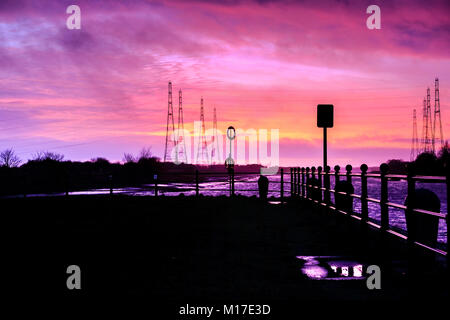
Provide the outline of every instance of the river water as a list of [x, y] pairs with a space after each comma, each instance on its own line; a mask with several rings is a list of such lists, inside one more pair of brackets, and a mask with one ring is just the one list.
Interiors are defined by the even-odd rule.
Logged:
[[[199, 193], [208, 196], [214, 196], [229, 195], [229, 186], [228, 177], [225, 176], [221, 177], [208, 177], [199, 184]], [[260, 176], [256, 174], [249, 175], [235, 175], [235, 194], [246, 196], [258, 196], [258, 189], [257, 180]], [[196, 194], [195, 187], [195, 182], [189, 183], [176, 183], [158, 184], [158, 195], [171, 196], [176, 196], [183, 194], [186, 196], [191, 196]], [[402, 180], [400, 181], [389, 181], [388, 186], [389, 202], [400, 204], [404, 204], [407, 192], [407, 182]], [[446, 183], [428, 183], [416, 182], [416, 188], [425, 188], [432, 191], [439, 197], [441, 204], [440, 212], [447, 214]], [[153, 183], [136, 188], [115, 188], [113, 192], [138, 196], [153, 196], [155, 192]], [[406, 230], [406, 223], [404, 210], [393, 208], [389, 208], [389, 222], [391, 226], [400, 230]], [[269, 176], [269, 197], [280, 198], [280, 175]], [[368, 196], [371, 198], [380, 199], [380, 179], [368, 177]], [[377, 203], [369, 202], [369, 219], [379, 223], [380, 221], [380, 205]], [[446, 243], [447, 235], [447, 228], [444, 220], [440, 218], [439, 225], [438, 241], [442, 244]], [[111, 191], [108, 189], [93, 189], [95, 190], [75, 191], [69, 193], [70, 195], [107, 194]], [[290, 196], [290, 174], [284, 175], [284, 196]], [[359, 177], [354, 177], [352, 182], [355, 190], [354, 193], [360, 195], [362, 190]], [[361, 213], [361, 204], [359, 199], [354, 199], [354, 212]], [[27, 196], [53, 196], [64, 195], [61, 193], [55, 194], [36, 194]], [[334, 188], [334, 176], [331, 176], [331, 187]], [[331, 195], [332, 201], [334, 201], [332, 193]]]

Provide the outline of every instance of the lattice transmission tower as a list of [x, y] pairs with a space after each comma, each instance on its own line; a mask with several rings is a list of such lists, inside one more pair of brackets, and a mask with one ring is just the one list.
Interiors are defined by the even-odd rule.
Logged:
[[411, 149], [410, 160], [413, 161], [415, 160], [420, 151], [419, 150], [419, 144], [417, 126], [417, 120], [416, 109], [414, 109], [413, 112], [413, 131]]
[[432, 133], [433, 125], [431, 113], [430, 96], [430, 88], [427, 88], [427, 92], [426, 101], [424, 98], [424, 102], [423, 131], [423, 152], [427, 152], [432, 153], [433, 151]]
[[[439, 151], [435, 149], [437, 148], [441, 148], [444, 146], [444, 142], [442, 126], [441, 114], [440, 109], [439, 88], [439, 79], [435, 77], [435, 97], [434, 114], [433, 133], [432, 138], [433, 136], [433, 152]], [[436, 131], [438, 127], [439, 131], [439, 135], [436, 135]], [[440, 143], [436, 143], [439, 138]]]
[[221, 161], [220, 148], [218, 133], [217, 126], [217, 118], [216, 107], [214, 107], [213, 124], [213, 133], [211, 147], [211, 163], [217, 164], [216, 163], [218, 162], [213, 160], [214, 159], [218, 159], [219, 161], [218, 160], [219, 164]]
[[421, 145], [421, 152], [425, 152], [425, 139], [426, 131], [427, 117], [426, 104], [426, 100], [424, 97], [423, 101], [423, 105], [422, 112], [423, 116], [422, 119], [422, 128]]
[[182, 105], [182, 91], [180, 88], [179, 92], [178, 115], [177, 135], [176, 140], [176, 151], [175, 155], [176, 155], [175, 163], [187, 163], [187, 155], [185, 139], [184, 130], [183, 108]]
[[207, 148], [206, 133], [204, 115], [204, 105], [203, 98], [202, 96], [201, 101], [200, 118], [201, 126], [201, 130], [200, 135], [198, 141], [197, 156], [196, 163], [199, 164], [209, 164], [209, 161]]
[[[164, 162], [168, 162], [171, 158], [171, 154], [170, 156], [172, 146], [175, 147], [174, 131], [175, 131], [173, 114], [172, 95], [172, 84], [169, 80], [168, 87], [168, 110], [167, 117], [166, 136], [165, 145], [164, 158]], [[170, 125], [171, 123], [171, 127], [170, 129]]]

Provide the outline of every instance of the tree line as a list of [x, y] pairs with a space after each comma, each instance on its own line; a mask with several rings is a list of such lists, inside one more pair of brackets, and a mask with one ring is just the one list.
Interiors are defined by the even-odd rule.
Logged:
[[[402, 174], [408, 174], [408, 166], [411, 165], [413, 169], [413, 173], [417, 175], [434, 175], [441, 176], [445, 175], [449, 167], [450, 163], [450, 152], [448, 142], [446, 142], [438, 152], [437, 154], [430, 152], [423, 152], [418, 155], [414, 161], [406, 161], [398, 159], [392, 159], [387, 161], [389, 168], [389, 173]], [[380, 172], [375, 170], [374, 172]]]
[[[108, 159], [98, 157], [85, 162], [65, 160], [63, 154], [43, 150], [32, 155], [32, 159], [23, 162], [12, 148], [0, 152], [0, 194], [23, 194], [47, 192], [61, 192], [94, 188], [103, 188], [140, 185], [144, 183], [153, 183], [157, 175], [165, 172], [176, 165], [162, 163], [158, 158], [152, 155], [151, 148], [144, 148], [136, 155], [125, 153], [122, 162], [111, 163]], [[176, 170], [188, 170], [187, 165], [180, 165]]]

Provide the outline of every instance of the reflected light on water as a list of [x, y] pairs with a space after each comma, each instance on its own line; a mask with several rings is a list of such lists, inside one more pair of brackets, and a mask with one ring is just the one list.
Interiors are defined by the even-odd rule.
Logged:
[[313, 280], [356, 280], [364, 278], [363, 271], [363, 264], [357, 262], [351, 259], [350, 260], [343, 257], [329, 256], [297, 256], [296, 258], [300, 259], [303, 263], [301, 270], [304, 275]]
[[346, 277], [349, 276], [349, 268], [345, 266], [343, 267], [342, 268], [341, 275]]
[[356, 277], [361, 277], [363, 276], [362, 272], [363, 266], [361, 265], [357, 265], [353, 267], [353, 276]]
[[328, 271], [324, 268], [320, 266], [316, 265], [305, 265], [302, 269], [303, 274], [310, 278], [315, 279], [319, 279], [326, 278], [328, 275]]

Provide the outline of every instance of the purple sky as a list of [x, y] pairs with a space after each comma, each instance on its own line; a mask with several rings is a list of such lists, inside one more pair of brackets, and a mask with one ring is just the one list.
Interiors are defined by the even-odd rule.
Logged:
[[[22, 159], [29, 159], [35, 151], [46, 150], [63, 153], [67, 159], [82, 160], [102, 156], [114, 161], [121, 160], [124, 152], [136, 153], [143, 146], [151, 146], [156, 156], [163, 157], [167, 108], [167, 82], [173, 81], [175, 108], [179, 89], [183, 90], [185, 127], [190, 131], [199, 118], [200, 98], [205, 98], [206, 126], [212, 128], [212, 108], [217, 107], [219, 128], [223, 131], [230, 125], [244, 129], [280, 129], [280, 165], [318, 165], [321, 160], [321, 130], [315, 127], [315, 108], [318, 103], [333, 103], [335, 107], [335, 128], [330, 129], [329, 164], [377, 165], [391, 158], [409, 159], [412, 129], [412, 110], [417, 107], [419, 136], [421, 132], [422, 101], [428, 85], [432, 89], [431, 100], [434, 108], [434, 78], [439, 77], [444, 137], [450, 130], [449, 110], [450, 82], [450, 1], [263, 1], [99, 1], [51, 1], [1, 0], [0, 7], [0, 150], [13, 147]], [[381, 30], [369, 30], [366, 26], [366, 7], [375, 3], [381, 7]], [[81, 30], [68, 30], [66, 8], [74, 3], [81, 8]]]

